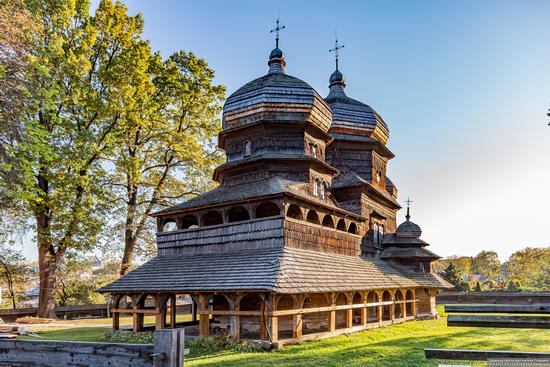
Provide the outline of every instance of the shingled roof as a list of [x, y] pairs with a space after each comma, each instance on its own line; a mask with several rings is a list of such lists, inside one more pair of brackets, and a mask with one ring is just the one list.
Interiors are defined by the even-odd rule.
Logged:
[[279, 250], [269, 249], [246, 252], [242, 251], [188, 256], [159, 256], [99, 290], [99, 292], [151, 292], [174, 291], [184, 292], [199, 291], [271, 291], [279, 293], [290, 293], [344, 291], [390, 288], [417, 287], [419, 283], [405, 276], [382, 260], [335, 254], [330, 254], [298, 249], [287, 248]]

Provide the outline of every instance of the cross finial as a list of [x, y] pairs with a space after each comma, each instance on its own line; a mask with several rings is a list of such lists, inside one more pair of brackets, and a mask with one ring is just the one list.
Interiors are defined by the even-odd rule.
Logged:
[[410, 204], [414, 202], [409, 198], [406, 198], [408, 199], [404, 202], [407, 204], [407, 208], [406, 221], [409, 221], [410, 219]]
[[337, 69], [338, 71], [339, 51], [340, 49], [344, 48], [344, 45], [339, 45], [338, 38], [337, 40], [337, 36], [335, 33], [335, 47], [331, 49], [329, 49], [329, 52], [334, 52], [335, 54], [336, 71]]
[[276, 21], [276, 27], [269, 32], [271, 33], [275, 32], [276, 36], [276, 48], [278, 48], [279, 39], [279, 35], [281, 30], [286, 28], [286, 26], [282, 25], [282, 26], [280, 25], [279, 16]]

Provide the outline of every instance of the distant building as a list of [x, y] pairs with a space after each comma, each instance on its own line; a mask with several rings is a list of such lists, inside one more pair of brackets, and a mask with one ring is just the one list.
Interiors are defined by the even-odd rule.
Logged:
[[[420, 318], [436, 318], [435, 297], [439, 289], [453, 287], [433, 272], [432, 262], [440, 257], [426, 249], [428, 244], [420, 239], [421, 229], [411, 221], [408, 212], [406, 222], [396, 226], [396, 213], [399, 208], [396, 185], [386, 176], [387, 163], [395, 155], [386, 147], [390, 130], [380, 115], [369, 106], [346, 95], [344, 77], [338, 69], [330, 76], [330, 92], [325, 100], [308, 83], [285, 73], [285, 57], [278, 47], [270, 53], [267, 74], [244, 85], [226, 100], [223, 115], [223, 130], [219, 136], [219, 146], [226, 151], [227, 162], [215, 169], [214, 178], [220, 185], [212, 191], [154, 214], [157, 221], [158, 256], [98, 291], [112, 294], [115, 306], [114, 329], [118, 328], [118, 312], [134, 313], [134, 330], [142, 329], [145, 299], [149, 296], [155, 299], [156, 308], [145, 312], [156, 314], [156, 328], [166, 327], [167, 303], [174, 304], [177, 295], [189, 294], [195, 302], [200, 316], [200, 335], [226, 331], [237, 338], [251, 338], [283, 343], [305, 338], [324, 337]], [[134, 308], [119, 309], [120, 301], [127, 296], [132, 299]]]

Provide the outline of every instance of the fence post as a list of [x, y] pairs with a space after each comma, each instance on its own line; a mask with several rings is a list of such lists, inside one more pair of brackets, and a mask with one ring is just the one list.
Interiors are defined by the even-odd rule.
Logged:
[[154, 331], [154, 352], [153, 356], [154, 363], [154, 367], [180, 367], [184, 366], [184, 328], [179, 329], [162, 329]]

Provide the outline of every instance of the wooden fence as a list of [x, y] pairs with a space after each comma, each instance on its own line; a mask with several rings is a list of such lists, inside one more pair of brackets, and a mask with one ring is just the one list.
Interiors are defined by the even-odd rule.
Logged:
[[[59, 306], [55, 308], [57, 318], [69, 320], [80, 318], [97, 317], [110, 317], [109, 308], [107, 304], [96, 304], [94, 305], [66, 306]], [[21, 308], [19, 309], [0, 309], [0, 318], [5, 322], [14, 322], [18, 317], [32, 316], [36, 316], [37, 308]], [[185, 304], [183, 305], [177, 305], [177, 312], [180, 314], [191, 314], [191, 304]]]
[[20, 340], [6, 340], [0, 339], [0, 365], [17, 366], [40, 366], [47, 367], [70, 366], [92, 367], [115, 366], [150, 367], [178, 367], [183, 366], [184, 350], [184, 329], [164, 329], [155, 331], [154, 344], [134, 344], [56, 341]]
[[437, 304], [509, 304], [519, 305], [540, 304], [550, 304], [550, 292], [500, 292], [496, 291], [494, 292], [441, 292], [436, 298]]

